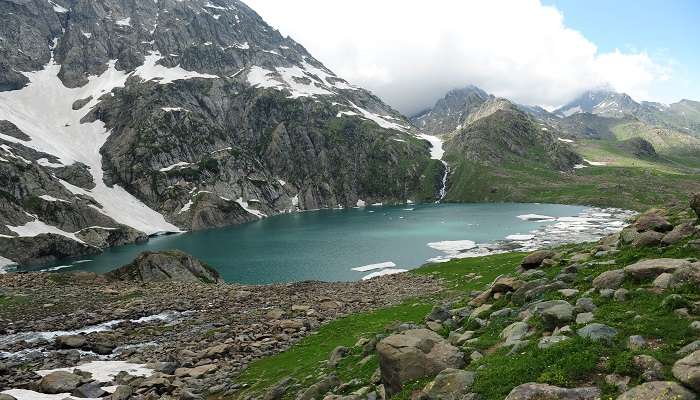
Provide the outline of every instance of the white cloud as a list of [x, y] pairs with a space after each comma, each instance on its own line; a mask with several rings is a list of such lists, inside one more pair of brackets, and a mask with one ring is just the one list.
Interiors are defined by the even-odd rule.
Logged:
[[608, 85], [642, 99], [649, 99], [653, 86], [669, 77], [670, 68], [657, 63], [645, 52], [614, 52], [601, 55], [595, 45], [578, 32], [566, 27], [561, 13], [555, 8], [543, 5], [537, 0], [478, 0], [460, 1], [434, 0], [429, 3], [423, 0], [246, 0], [269, 23], [305, 46], [317, 58], [337, 73], [353, 83], [372, 90], [387, 102], [405, 113], [411, 113], [431, 104], [448, 90], [471, 83], [497, 95], [510, 98], [518, 102], [552, 107], [562, 104], [586, 89]]

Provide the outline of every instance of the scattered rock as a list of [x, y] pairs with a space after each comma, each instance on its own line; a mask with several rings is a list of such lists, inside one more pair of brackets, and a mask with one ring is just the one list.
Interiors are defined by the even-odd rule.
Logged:
[[581, 325], [590, 323], [594, 320], [594, 316], [593, 313], [587, 312], [585, 313], [581, 313], [577, 314], [576, 319], [576, 324], [581, 324]]
[[600, 400], [600, 389], [593, 387], [589, 387], [570, 389], [553, 386], [545, 384], [527, 383], [514, 388], [504, 400], [595, 400]]
[[679, 360], [675, 363], [672, 370], [674, 377], [690, 388], [696, 391], [700, 391], [700, 349]]
[[95, 382], [91, 382], [80, 386], [74, 390], [71, 394], [74, 396], [82, 398], [99, 398], [107, 395], [107, 392], [102, 389], [99, 383]]
[[696, 232], [695, 227], [691, 224], [686, 223], [678, 225], [670, 232], [665, 235], [661, 240], [661, 244], [666, 245], [671, 245], [679, 242], [691, 236]]
[[39, 385], [41, 392], [49, 394], [70, 393], [80, 385], [82, 378], [78, 375], [64, 371], [56, 371], [45, 376], [40, 380]]
[[551, 258], [556, 254], [552, 251], [546, 250], [539, 250], [541, 251], [536, 251], [532, 253], [525, 257], [521, 263], [521, 267], [526, 270], [534, 269], [539, 267], [545, 259]]
[[529, 330], [529, 327], [527, 323], [520, 321], [513, 323], [505, 328], [503, 330], [500, 335], [501, 339], [505, 339], [505, 345], [509, 345], [524, 338], [527, 334]]
[[691, 266], [689, 261], [680, 259], [660, 258], [640, 261], [624, 268], [626, 274], [636, 280], [643, 280], [656, 278], [663, 273], [672, 273], [682, 267]]
[[696, 396], [691, 392], [675, 382], [656, 381], [642, 384], [631, 389], [619, 396], [616, 400], [695, 400]]
[[616, 289], [620, 287], [623, 282], [625, 278], [625, 270], [618, 269], [604, 272], [599, 275], [593, 280], [592, 284], [594, 288], [599, 289]]
[[668, 232], [673, 229], [673, 225], [668, 222], [665, 217], [664, 217], [657, 212], [650, 211], [652, 212], [647, 212], [638, 217], [638, 218], [634, 224], [634, 226], [638, 232], [646, 232], [650, 231], [661, 232]]
[[340, 385], [341, 383], [340, 379], [334, 374], [331, 374], [326, 376], [319, 381], [302, 392], [295, 400], [311, 400], [321, 398], [332, 389]]
[[87, 340], [84, 336], [78, 335], [69, 335], [65, 336], [60, 336], [55, 339], [57, 346], [61, 348], [68, 349], [74, 349], [83, 347], [86, 344]]
[[382, 381], [387, 385], [390, 392], [395, 393], [399, 391], [404, 383], [423, 377], [435, 375], [445, 369], [450, 368], [460, 368], [464, 366], [464, 355], [455, 347], [451, 345], [436, 333], [426, 329], [413, 329], [384, 338], [377, 345]]
[[664, 237], [664, 234], [659, 232], [653, 231], [648, 231], [639, 234], [632, 243], [633, 246], [638, 247], [647, 247], [658, 246], [661, 242]]
[[577, 334], [582, 337], [590, 339], [597, 342], [599, 341], [603, 341], [611, 344], [614, 338], [618, 332], [613, 328], [603, 324], [597, 323], [592, 323], [582, 328], [577, 331]]
[[133, 390], [130, 386], [126, 385], [120, 385], [116, 387], [114, 392], [110, 395], [110, 400], [126, 400], [130, 398], [133, 393]]
[[334, 367], [338, 365], [343, 358], [348, 354], [349, 350], [347, 347], [341, 346], [337, 346], [331, 353], [329, 357], [328, 364], [330, 367]]
[[457, 369], [448, 368], [440, 372], [433, 381], [426, 386], [423, 391], [428, 398], [432, 400], [461, 400], [469, 392], [474, 381], [475, 373]]
[[640, 350], [646, 347], [647, 346], [647, 342], [642, 336], [638, 335], [633, 335], [628, 338], [627, 343], [627, 348], [634, 351]]

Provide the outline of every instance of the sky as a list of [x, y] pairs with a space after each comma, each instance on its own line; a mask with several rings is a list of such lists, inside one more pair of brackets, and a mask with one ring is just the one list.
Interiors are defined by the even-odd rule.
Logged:
[[293, 0], [244, 0], [270, 24], [306, 47], [312, 55], [340, 76], [375, 93], [391, 106], [408, 115], [427, 108], [451, 89], [473, 84], [491, 93], [523, 104], [538, 105], [551, 109], [564, 104], [588, 89], [608, 88], [627, 93], [636, 99], [669, 103], [685, 98], [700, 100], [700, 1], [694, 0], [615, 0]]

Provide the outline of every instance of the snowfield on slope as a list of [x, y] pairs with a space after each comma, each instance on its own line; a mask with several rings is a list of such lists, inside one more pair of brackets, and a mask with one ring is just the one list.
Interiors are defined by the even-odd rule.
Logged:
[[[101, 212], [118, 222], [149, 234], [161, 232], [179, 232], [179, 228], [167, 222], [161, 214], [151, 209], [118, 185], [109, 188], [103, 181], [102, 160], [99, 151], [109, 136], [103, 122], [81, 123], [81, 119], [98, 103], [100, 97], [111, 92], [114, 88], [123, 87], [130, 76], [138, 76], [145, 80], [156, 80], [161, 84], [167, 84], [177, 80], [199, 78], [210, 79], [219, 77], [185, 70], [180, 67], [169, 68], [156, 64], [162, 58], [158, 52], [151, 52], [146, 58], [145, 63], [132, 72], [118, 71], [115, 67], [116, 61], [109, 62], [106, 71], [98, 76], [90, 76], [88, 84], [77, 88], [66, 88], [58, 77], [61, 66], [52, 59], [43, 70], [23, 73], [31, 81], [23, 90], [0, 92], [0, 120], [9, 120], [31, 138], [28, 142], [0, 133], [1, 138], [14, 143], [18, 143], [39, 151], [55, 155], [61, 162], [50, 166], [69, 165], [80, 162], [88, 166], [96, 184], [95, 189], [87, 190], [62, 182], [65, 187], [75, 194], [88, 195], [102, 205]], [[92, 100], [79, 110], [73, 110], [72, 105], [76, 100], [85, 99], [92, 96]], [[18, 229], [14, 228], [17, 233], [32, 235], [36, 233]], [[70, 233], [63, 232], [64, 236], [72, 237]]]

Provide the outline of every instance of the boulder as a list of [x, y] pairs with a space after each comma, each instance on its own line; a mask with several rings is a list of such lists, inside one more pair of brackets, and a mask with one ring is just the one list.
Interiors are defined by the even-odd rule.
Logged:
[[629, 390], [617, 397], [617, 400], [695, 400], [696, 396], [691, 392], [676, 382], [657, 381], [653, 382], [650, 382], [639, 385]]
[[696, 340], [686, 345], [677, 351], [676, 354], [680, 356], [685, 356], [696, 351], [700, 350], [700, 340]]
[[104, 275], [109, 279], [124, 281], [153, 282], [171, 281], [217, 283], [221, 281], [221, 277], [217, 271], [188, 254], [177, 250], [158, 252], [143, 252], [131, 263]]
[[680, 381], [685, 385], [696, 391], [700, 391], [700, 349], [679, 360], [675, 363], [672, 370], [674, 377]]
[[536, 303], [529, 308], [529, 312], [533, 315], [541, 317], [547, 329], [552, 329], [558, 326], [561, 326], [573, 320], [574, 307], [566, 301], [562, 300], [553, 300]]
[[583, 298], [579, 298], [576, 302], [576, 311], [579, 312], [592, 312], [596, 310], [597, 306], [594, 304], [592, 299], [588, 297], [581, 297]]
[[64, 371], [56, 371], [44, 376], [39, 382], [39, 388], [42, 393], [50, 394], [71, 393], [80, 385], [82, 377], [78, 375]]
[[603, 324], [597, 323], [592, 323], [585, 326], [577, 331], [577, 334], [582, 337], [590, 339], [597, 342], [600, 341], [606, 342], [610, 344], [618, 332], [613, 328]]
[[668, 287], [677, 288], [686, 285], [694, 285], [697, 287], [700, 283], [700, 263], [696, 263], [681, 267], [672, 273], [668, 281]]
[[449, 368], [440, 372], [433, 381], [428, 384], [423, 390], [426, 396], [432, 400], [461, 400], [470, 390], [474, 382], [475, 372]]
[[84, 336], [78, 335], [68, 335], [64, 336], [60, 336], [55, 339], [56, 345], [61, 348], [66, 349], [74, 349], [83, 347], [86, 344], [87, 340]]
[[616, 289], [620, 287], [623, 282], [625, 278], [625, 270], [617, 269], [604, 272], [599, 275], [593, 280], [592, 284], [594, 288], [599, 289]]
[[451, 315], [446, 307], [442, 306], [434, 306], [430, 314], [427, 315], [426, 318], [427, 321], [433, 321], [442, 322], [447, 320], [451, 318]]
[[632, 364], [641, 372], [641, 376], [642, 380], [648, 382], [653, 381], [657, 381], [663, 379], [663, 365], [657, 360], [653, 357], [648, 355], [638, 355], [633, 357]]
[[631, 244], [635, 247], [648, 247], [657, 246], [661, 244], [663, 237], [664, 239], [664, 234], [659, 232], [653, 231], [648, 231], [639, 234]]
[[538, 268], [546, 258], [547, 259], [551, 258], [556, 254], [552, 251], [546, 250], [540, 250], [532, 253], [526, 256], [521, 263], [521, 267], [526, 270]]
[[344, 357], [348, 354], [349, 350], [347, 347], [341, 346], [337, 346], [331, 353], [328, 360], [328, 365], [331, 367], [336, 367]]
[[625, 273], [634, 279], [639, 280], [653, 279], [663, 273], [672, 273], [682, 267], [692, 265], [689, 261], [681, 259], [660, 258], [640, 261], [624, 268]]
[[529, 330], [529, 327], [527, 323], [520, 321], [511, 324], [505, 328], [503, 330], [500, 335], [501, 339], [505, 340], [505, 344], [509, 345], [524, 338], [527, 334]]
[[679, 242], [691, 236], [695, 233], [695, 227], [691, 224], [684, 223], [677, 226], [670, 232], [665, 235], [661, 240], [661, 244], [666, 245], [671, 245]]
[[107, 392], [102, 389], [99, 383], [95, 382], [91, 382], [80, 386], [74, 390], [71, 394], [74, 396], [81, 398], [99, 398], [107, 395]]
[[696, 214], [698, 217], [698, 223], [700, 223], [700, 193], [696, 193], [691, 196], [690, 206]]
[[566, 388], [562, 388], [545, 384], [527, 383], [513, 389], [504, 400], [600, 400], [600, 389], [593, 387], [587, 387], [570, 389]]
[[514, 291], [518, 289], [524, 285], [524, 281], [508, 276], [499, 276], [493, 283], [491, 287], [492, 293], [505, 293]]
[[324, 377], [319, 381], [306, 389], [301, 394], [297, 396], [296, 400], [310, 400], [322, 398], [324, 397], [324, 395], [334, 388], [340, 385], [341, 383], [340, 379], [334, 374], [331, 374]]
[[391, 394], [400, 391], [404, 383], [428, 376], [433, 376], [448, 368], [461, 368], [465, 365], [464, 354], [436, 333], [426, 329], [412, 329], [382, 339], [377, 345], [382, 380], [387, 386]]
[[0, 393], [0, 400], [17, 400], [16, 398], [8, 394], [2, 393]]
[[638, 232], [646, 232], [650, 231], [663, 232], [668, 232], [672, 230], [673, 226], [662, 215], [657, 212], [652, 211], [646, 213], [639, 216], [634, 224], [634, 226]]
[[587, 324], [593, 321], [594, 319], [594, 314], [589, 312], [584, 312], [586, 313], [580, 313], [576, 315], [576, 321], [575, 319], [576, 324], [581, 324], [579, 325]]

